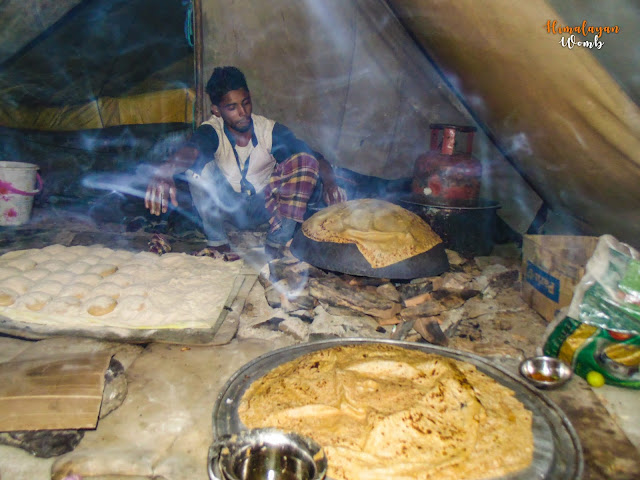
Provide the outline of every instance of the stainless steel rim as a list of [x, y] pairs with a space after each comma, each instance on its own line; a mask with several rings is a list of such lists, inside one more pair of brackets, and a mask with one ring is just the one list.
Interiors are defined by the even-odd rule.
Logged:
[[582, 478], [584, 467], [583, 454], [579, 439], [571, 423], [562, 410], [544, 394], [516, 374], [511, 373], [483, 357], [439, 346], [391, 340], [382, 340], [355, 338], [341, 338], [290, 346], [267, 353], [246, 364], [231, 376], [221, 391], [215, 403], [212, 416], [214, 439], [222, 435], [241, 432], [246, 429], [241, 423], [238, 416], [237, 407], [243, 394], [250, 384], [277, 366], [307, 353], [337, 346], [357, 344], [388, 344], [438, 354], [474, 364], [478, 369], [514, 391], [518, 399], [534, 412], [534, 461], [530, 468], [522, 472], [500, 478], [506, 480], [528, 480], [532, 479], [559, 480], [578, 480]]

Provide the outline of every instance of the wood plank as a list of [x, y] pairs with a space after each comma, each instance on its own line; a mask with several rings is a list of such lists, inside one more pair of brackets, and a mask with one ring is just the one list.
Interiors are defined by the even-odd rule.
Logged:
[[0, 365], [0, 431], [71, 429], [90, 429], [96, 427], [102, 399], [105, 372], [108, 367], [112, 354], [106, 351], [81, 354], [68, 354], [48, 355], [37, 359], [23, 360], [18, 358]]

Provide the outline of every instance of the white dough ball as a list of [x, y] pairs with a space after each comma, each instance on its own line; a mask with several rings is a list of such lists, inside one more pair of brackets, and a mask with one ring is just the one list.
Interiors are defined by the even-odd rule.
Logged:
[[44, 281], [35, 282], [30, 290], [33, 292], [43, 292], [54, 296], [58, 295], [61, 290], [63, 286], [60, 282], [46, 280], [42, 280]]
[[13, 290], [21, 295], [27, 292], [34, 285], [33, 281], [21, 275], [7, 278], [1, 281], [0, 283], [3, 287], [7, 287]]
[[24, 277], [29, 279], [35, 282], [39, 281], [45, 278], [45, 277], [49, 277], [53, 273], [48, 270], [41, 269], [39, 268], [35, 268], [35, 269], [25, 272], [22, 274]]

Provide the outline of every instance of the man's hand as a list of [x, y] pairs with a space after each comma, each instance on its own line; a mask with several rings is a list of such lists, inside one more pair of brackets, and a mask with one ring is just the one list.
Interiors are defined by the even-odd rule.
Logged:
[[149, 210], [151, 214], [160, 215], [167, 212], [169, 198], [174, 207], [178, 206], [176, 191], [176, 186], [172, 176], [172, 172], [169, 172], [167, 167], [161, 166], [148, 184], [145, 196], [145, 207]]
[[328, 183], [324, 183], [323, 188], [323, 200], [327, 205], [331, 205], [347, 201], [347, 196], [346, 192], [343, 188], [339, 187], [333, 181]]
[[174, 207], [178, 206], [176, 185], [173, 179], [174, 175], [185, 171], [192, 165], [200, 153], [195, 147], [189, 146], [183, 146], [172, 155], [167, 162], [158, 167], [148, 185], [145, 196], [145, 207], [149, 210], [151, 214], [160, 215], [167, 212], [169, 199]]
[[318, 161], [320, 174], [323, 184], [323, 200], [327, 205], [331, 205], [347, 201], [347, 195], [345, 190], [337, 185], [333, 172], [333, 170], [330, 164], [320, 152], [313, 152]]

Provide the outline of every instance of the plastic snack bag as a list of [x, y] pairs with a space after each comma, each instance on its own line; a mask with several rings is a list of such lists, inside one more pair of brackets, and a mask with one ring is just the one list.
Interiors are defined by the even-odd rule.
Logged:
[[586, 267], [585, 274], [576, 288], [568, 310], [561, 312], [547, 330], [543, 350], [544, 354], [557, 357], [573, 367], [575, 373], [585, 378], [592, 370], [602, 374], [607, 384], [640, 389], [640, 253], [632, 247], [620, 242], [610, 235], [603, 235], [599, 240], [595, 250]]

